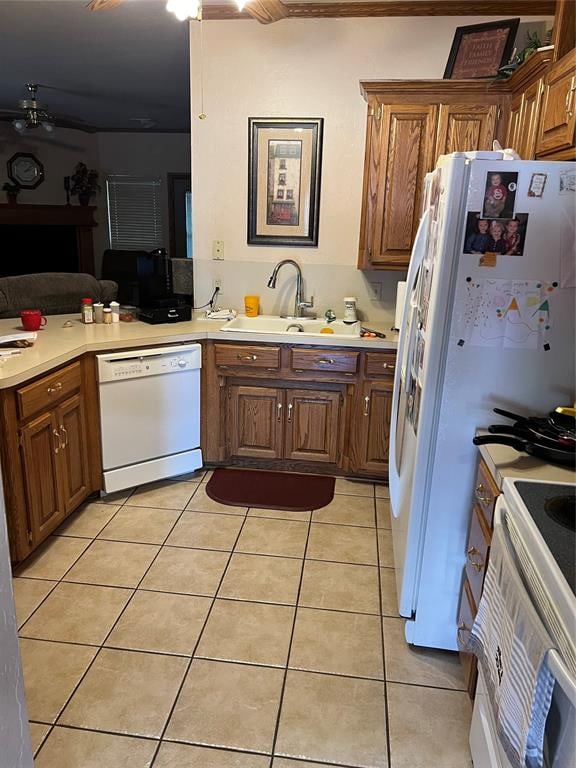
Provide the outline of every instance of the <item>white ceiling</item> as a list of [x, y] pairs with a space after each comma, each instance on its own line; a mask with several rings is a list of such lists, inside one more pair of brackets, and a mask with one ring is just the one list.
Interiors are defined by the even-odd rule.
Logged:
[[188, 24], [180, 22], [165, 10], [165, 3], [160, 0], [129, 0], [110, 12], [91, 13], [86, 8], [87, 0], [0, 0], [0, 108], [16, 108], [18, 100], [24, 97], [24, 83], [34, 81], [51, 87], [39, 90], [39, 100], [55, 115], [63, 114], [103, 130], [138, 130], [139, 124], [129, 118], [148, 118], [156, 122], [154, 130], [189, 131], [189, 77]]

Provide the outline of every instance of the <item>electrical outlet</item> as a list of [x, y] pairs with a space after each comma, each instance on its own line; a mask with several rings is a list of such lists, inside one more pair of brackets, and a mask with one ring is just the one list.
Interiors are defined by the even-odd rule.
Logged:
[[381, 301], [381, 284], [378, 282], [372, 282], [368, 281], [367, 285], [370, 298], [371, 301]]
[[212, 247], [212, 260], [224, 260], [224, 240], [214, 240]]
[[223, 292], [223, 287], [222, 280], [219, 278], [214, 278], [213, 281], [213, 291], [217, 289], [218, 287], [219, 291], [218, 296], [222, 296]]

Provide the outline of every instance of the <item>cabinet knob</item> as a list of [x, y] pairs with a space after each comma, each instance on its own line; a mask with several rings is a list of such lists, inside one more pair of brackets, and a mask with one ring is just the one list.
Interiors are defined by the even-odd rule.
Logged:
[[365, 396], [364, 399], [364, 416], [369, 416], [370, 402], [370, 396]]
[[[473, 568], [479, 572], [481, 572], [484, 568], [484, 560], [479, 551], [473, 546], [468, 549], [467, 554], [468, 560]], [[480, 558], [475, 560], [473, 556], [480, 555]]]
[[382, 363], [382, 368], [387, 369], [393, 371], [395, 370], [395, 365], [391, 364], [387, 362]]
[[331, 358], [320, 358], [322, 359], [318, 359], [317, 363], [320, 365], [333, 365], [335, 361]]
[[63, 386], [61, 382], [58, 382], [52, 386], [47, 387], [47, 393], [51, 395], [57, 392], [62, 389], [62, 385]]
[[61, 443], [61, 449], [62, 449], [66, 448], [69, 442], [68, 433], [66, 429], [62, 423], [60, 426], [60, 433], [63, 437], [63, 441]]
[[293, 405], [291, 402], [288, 406], [288, 413], [287, 420], [290, 424], [292, 417], [292, 413]]
[[481, 482], [475, 487], [475, 496], [477, 500], [480, 504], [487, 504], [491, 502], [491, 497], [485, 494], [485, 488]]
[[251, 361], [255, 361], [258, 359], [256, 354], [247, 354], [249, 355], [238, 354], [237, 357], [240, 360]]
[[278, 403], [277, 406], [277, 421], [279, 422], [281, 421], [282, 407], [282, 403]]
[[58, 455], [61, 445], [61, 440], [60, 435], [57, 429], [53, 429], [52, 432], [54, 440], [54, 453]]

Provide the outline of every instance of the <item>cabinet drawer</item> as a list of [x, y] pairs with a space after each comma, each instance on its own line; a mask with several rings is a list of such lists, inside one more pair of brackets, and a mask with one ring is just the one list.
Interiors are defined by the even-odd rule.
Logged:
[[325, 350], [295, 349], [291, 349], [291, 369], [299, 371], [305, 370], [316, 371], [333, 372], [356, 373], [358, 366], [358, 361], [359, 353], [355, 352], [332, 351], [329, 348]]
[[396, 354], [392, 353], [366, 353], [365, 360], [365, 374], [367, 377], [382, 376], [394, 376], [396, 361]]
[[19, 415], [21, 419], [26, 419], [39, 411], [49, 409], [52, 405], [81, 388], [81, 370], [80, 363], [76, 362], [59, 371], [29, 385], [17, 390], [17, 396]]
[[487, 528], [491, 528], [493, 519], [496, 497], [501, 493], [484, 463], [481, 459], [478, 469], [474, 491], [474, 496], [475, 502], [481, 509], [487, 524]]
[[215, 344], [215, 353], [216, 365], [220, 367], [229, 367], [277, 369], [280, 367], [280, 348], [249, 345]]
[[457, 642], [460, 652], [463, 652], [467, 645], [472, 627], [477, 611], [477, 607], [474, 601], [470, 585], [465, 576], [463, 584], [460, 601], [458, 617], [458, 631]]
[[490, 543], [490, 532], [486, 529], [483, 514], [475, 504], [473, 511], [466, 553], [466, 575], [468, 579], [475, 604], [478, 605], [482, 591], [484, 576], [486, 570], [488, 551]]

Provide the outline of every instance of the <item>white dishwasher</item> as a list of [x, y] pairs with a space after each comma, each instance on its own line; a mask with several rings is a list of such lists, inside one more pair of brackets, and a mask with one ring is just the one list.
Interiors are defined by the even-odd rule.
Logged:
[[193, 471], [203, 466], [200, 445], [200, 387], [201, 347], [197, 343], [177, 346], [126, 351], [97, 355], [99, 386], [101, 433], [105, 492], [111, 492]]

